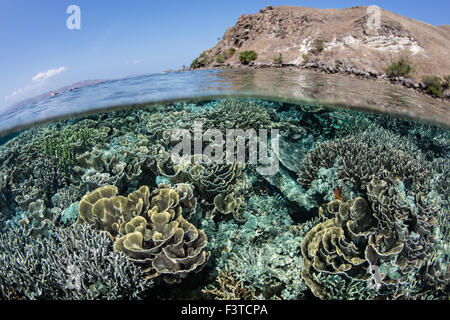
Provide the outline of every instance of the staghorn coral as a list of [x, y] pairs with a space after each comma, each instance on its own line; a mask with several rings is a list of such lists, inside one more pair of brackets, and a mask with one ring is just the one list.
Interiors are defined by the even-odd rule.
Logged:
[[402, 180], [408, 187], [420, 190], [424, 188], [429, 176], [431, 168], [430, 164], [422, 157], [419, 149], [406, 140], [388, 131], [376, 128], [372, 128], [357, 135], [327, 141], [319, 144], [304, 157], [300, 170], [298, 180], [304, 187], [309, 187], [311, 183], [315, 179], [320, 168], [333, 168], [336, 159], [339, 159], [339, 164], [342, 168], [338, 173], [341, 184], [350, 183], [357, 189], [363, 189], [369, 181], [375, 178], [380, 179], [386, 176], [395, 176]]
[[75, 150], [85, 149], [91, 136], [91, 131], [87, 128], [81, 128], [78, 130], [74, 129], [71, 125], [62, 130], [46, 138], [42, 148], [43, 155], [49, 159], [53, 159], [56, 161], [58, 169], [66, 173], [70, 173], [74, 164], [75, 154], [76, 154]]
[[148, 187], [143, 186], [126, 197], [117, 196], [118, 189], [113, 186], [102, 187], [83, 197], [79, 206], [79, 222], [85, 221], [101, 230], [105, 230], [114, 242], [114, 250], [118, 252], [124, 252], [130, 260], [142, 266], [148, 280], [161, 275], [167, 283], [175, 283], [186, 277], [189, 272], [200, 272], [209, 257], [209, 252], [203, 250], [207, 243], [206, 235], [183, 218], [183, 208], [189, 216], [195, 208], [192, 190], [187, 184], [179, 185], [174, 189], [162, 184], [150, 194]]
[[[106, 299], [138, 299], [144, 291], [150, 289], [153, 285], [152, 281], [143, 279], [138, 267], [131, 262], [122, 254], [113, 252], [110, 240], [104, 235], [86, 225], [79, 226], [75, 225], [69, 228], [52, 228], [52, 237], [41, 237], [34, 239], [14, 229], [0, 235], [0, 259], [2, 267], [0, 271], [0, 296], [4, 299], [12, 299], [15, 295], [23, 296], [29, 299], [75, 299], [79, 300]], [[7, 288], [15, 288], [14, 293]]]
[[279, 119], [274, 110], [257, 100], [249, 99], [228, 99], [226, 100], [219, 100], [216, 105], [215, 109], [206, 114], [205, 118], [209, 120], [207, 124], [209, 128], [215, 128], [225, 133], [226, 129], [241, 129], [245, 130], [250, 129], [268, 129], [272, 127], [272, 122], [279, 120]]
[[224, 271], [218, 269], [218, 275], [216, 279], [217, 287], [212, 285], [202, 290], [202, 293], [213, 296], [217, 300], [255, 300], [255, 298], [250, 290], [249, 290], [238, 281], [234, 277], [226, 265]]
[[[57, 165], [53, 161], [43, 157], [40, 161], [40, 166], [36, 166], [33, 172], [33, 177], [35, 180], [34, 186], [40, 190], [45, 190], [47, 195], [49, 196], [53, 193], [59, 188], [65, 187], [67, 185], [67, 181], [65, 175], [59, 170]], [[47, 200], [47, 203], [51, 202]]]

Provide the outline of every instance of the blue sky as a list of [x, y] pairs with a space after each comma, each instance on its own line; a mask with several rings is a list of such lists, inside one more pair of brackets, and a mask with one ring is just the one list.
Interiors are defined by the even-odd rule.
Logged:
[[[357, 5], [376, 5], [399, 14], [435, 25], [449, 24], [450, 0], [432, 1], [377, 1], [323, 0], [295, 1], [229, 0], [225, 1], [207, 0], [108, 0], [0, 0], [0, 108], [47, 91], [61, 87], [81, 80], [115, 78], [138, 74], [161, 72], [168, 69], [179, 69], [183, 65], [189, 66], [192, 60], [204, 50], [213, 46], [229, 26], [233, 26], [241, 14], [252, 14], [267, 6], [290, 5], [323, 8], [345, 8]], [[69, 16], [66, 12], [66, 8], [73, 3], [81, 8], [81, 30], [68, 30], [65, 22]]]

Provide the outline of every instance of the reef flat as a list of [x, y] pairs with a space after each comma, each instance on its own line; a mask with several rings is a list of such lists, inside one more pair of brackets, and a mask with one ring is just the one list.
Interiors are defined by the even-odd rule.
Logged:
[[[185, 299], [449, 299], [450, 130], [427, 124], [359, 111], [254, 99], [222, 99], [197, 102], [182, 102], [100, 113], [31, 127], [11, 136], [0, 148], [0, 297], [4, 299]], [[261, 148], [267, 147], [266, 163], [276, 169], [268, 174], [258, 161], [238, 161], [239, 142], [246, 160], [261, 157]], [[172, 154], [180, 145], [181, 135], [193, 143], [182, 145], [184, 151], [194, 151], [176, 162]], [[207, 161], [204, 152], [217, 157], [223, 149], [223, 161]], [[230, 130], [246, 133], [243, 137], [230, 136]], [[236, 142], [236, 148], [227, 148], [226, 141]]]

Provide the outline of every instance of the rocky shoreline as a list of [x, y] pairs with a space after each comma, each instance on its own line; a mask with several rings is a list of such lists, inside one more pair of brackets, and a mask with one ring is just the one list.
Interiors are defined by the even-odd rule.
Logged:
[[352, 67], [334, 66], [321, 62], [310, 62], [302, 65], [290, 64], [284, 64], [268, 63], [268, 64], [256, 62], [251, 62], [247, 65], [239, 64], [216, 64], [208, 66], [193, 68], [186, 68], [184, 65], [180, 71], [216, 69], [245, 69], [250, 68], [254, 69], [263, 68], [277, 68], [300, 69], [310, 70], [315, 72], [333, 74], [337, 73], [365, 79], [377, 80], [382, 81], [386, 81], [394, 85], [402, 86], [406, 88], [431, 97], [438, 100], [450, 102], [450, 93], [448, 89], [444, 94], [444, 98], [440, 98], [427, 92], [427, 87], [425, 83], [421, 82], [415, 82], [412, 78], [396, 77], [390, 77], [383, 73], [378, 73], [374, 71], [367, 71]]

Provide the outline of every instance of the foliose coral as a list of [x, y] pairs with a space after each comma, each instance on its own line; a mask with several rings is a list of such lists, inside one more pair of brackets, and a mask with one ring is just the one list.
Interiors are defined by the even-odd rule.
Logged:
[[118, 190], [113, 186], [102, 187], [83, 197], [79, 206], [79, 222], [85, 221], [100, 229], [105, 230], [114, 242], [114, 249], [118, 252], [124, 252], [130, 260], [141, 265], [148, 280], [161, 275], [167, 283], [179, 282], [191, 272], [200, 272], [209, 257], [209, 252], [204, 250], [207, 243], [206, 234], [197, 228], [182, 217], [183, 206], [187, 208], [188, 213], [194, 209], [195, 203], [192, 199], [192, 192], [187, 185], [179, 186], [175, 189], [161, 185], [151, 193], [151, 200], [148, 187], [143, 186], [126, 197], [116, 195]]
[[200, 194], [206, 198], [212, 198], [219, 194], [230, 193], [241, 176], [243, 165], [235, 161], [231, 163], [224, 162], [212, 161], [207, 157], [200, 154], [185, 157], [178, 163], [174, 163], [169, 153], [162, 151], [163, 157], [157, 164], [160, 174], [168, 178], [173, 182], [188, 181], [195, 185]]
[[[448, 271], [442, 271], [442, 267], [434, 266], [434, 277], [439, 279], [440, 284], [433, 287], [425, 284], [426, 268], [422, 268], [436, 252], [434, 230], [439, 215], [438, 209], [430, 203], [423, 193], [418, 193], [414, 198], [405, 194], [402, 183], [398, 181], [371, 180], [367, 187], [370, 206], [365, 199], [359, 197], [345, 202], [338, 200], [331, 201], [327, 206], [320, 209], [330, 212], [333, 217], [317, 225], [309, 231], [302, 244], [302, 251], [305, 267], [301, 275], [315, 295], [323, 299], [331, 298], [327, 287], [317, 281], [319, 273], [342, 275], [345, 279], [367, 280], [371, 277], [368, 273], [369, 267], [378, 266], [381, 274], [378, 285], [382, 288], [377, 295], [399, 298], [404, 295], [409, 297], [418, 296], [429, 290], [442, 293], [448, 285]], [[413, 292], [405, 289], [411, 286], [411, 281], [421, 282], [422, 288], [420, 292]]]

